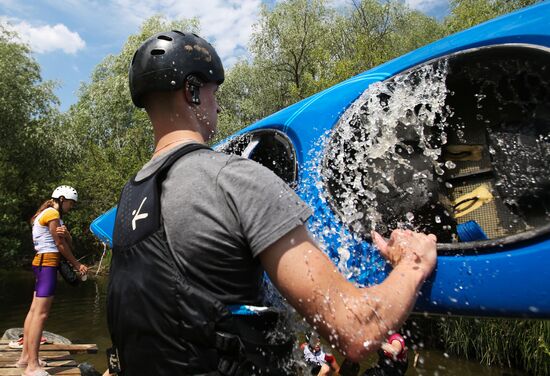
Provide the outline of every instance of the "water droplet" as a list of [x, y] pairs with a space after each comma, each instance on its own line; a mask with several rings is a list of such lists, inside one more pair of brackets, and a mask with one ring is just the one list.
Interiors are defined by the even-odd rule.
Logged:
[[175, 86], [176, 85], [176, 81], [173, 80], [169, 83], [173, 86]]
[[379, 192], [384, 193], [389, 193], [389, 188], [383, 184], [381, 183], [377, 185], [376, 188]]
[[450, 161], [446, 161], [445, 163], [445, 167], [448, 169], [452, 169], [456, 168], [456, 164], [454, 162]]

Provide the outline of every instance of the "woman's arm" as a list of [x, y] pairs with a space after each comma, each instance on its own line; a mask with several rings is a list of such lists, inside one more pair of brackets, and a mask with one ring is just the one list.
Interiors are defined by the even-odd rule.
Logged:
[[[60, 236], [58, 228], [61, 228], [59, 219], [52, 219], [48, 224], [49, 230], [55, 242], [56, 246], [61, 254], [65, 259], [72, 264], [74, 268], [78, 270], [81, 274], [85, 274], [87, 271], [87, 267], [79, 262], [74, 256], [72, 252], [71, 247], [69, 243], [65, 237]], [[72, 238], [71, 241], [72, 244]]]
[[73, 248], [72, 237], [68, 229], [65, 225], [60, 225], [62, 226], [57, 227], [56, 231], [58, 235], [62, 238], [66, 240], [72, 250]]

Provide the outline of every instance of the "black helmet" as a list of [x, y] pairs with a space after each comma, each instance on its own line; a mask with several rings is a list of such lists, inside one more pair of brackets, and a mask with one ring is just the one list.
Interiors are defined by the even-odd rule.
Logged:
[[220, 85], [224, 80], [224, 71], [220, 58], [212, 46], [205, 40], [193, 33], [185, 33], [174, 30], [174, 31], [155, 34], [144, 42], [135, 53], [129, 71], [129, 85], [133, 103], [138, 107], [144, 107], [142, 101], [143, 95], [155, 91], [177, 90], [183, 88], [186, 78], [192, 74], [204, 82], [214, 82]]

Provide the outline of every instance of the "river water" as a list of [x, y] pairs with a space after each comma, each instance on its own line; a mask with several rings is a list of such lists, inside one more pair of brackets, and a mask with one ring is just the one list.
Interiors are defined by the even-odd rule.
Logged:
[[[76, 357], [79, 362], [88, 362], [94, 365], [97, 370], [104, 370], [106, 366], [105, 350], [110, 344], [106, 320], [106, 300], [107, 280], [104, 276], [90, 279], [76, 287], [71, 287], [63, 281], [58, 281], [58, 287], [54, 303], [47, 322], [45, 330], [56, 333], [68, 338], [75, 343], [94, 343], [98, 345], [99, 351], [97, 355], [80, 355]], [[413, 355], [412, 350], [407, 375], [445, 375], [468, 376], [480, 375], [497, 376], [523, 376], [527, 374], [520, 371], [495, 367], [485, 367], [474, 361], [452, 357], [440, 351], [432, 349], [420, 349], [416, 368], [412, 366]], [[15, 327], [21, 327], [31, 300], [34, 284], [32, 273], [23, 271], [0, 271], [0, 331]], [[361, 365], [363, 370], [376, 362], [376, 357], [371, 357]]]

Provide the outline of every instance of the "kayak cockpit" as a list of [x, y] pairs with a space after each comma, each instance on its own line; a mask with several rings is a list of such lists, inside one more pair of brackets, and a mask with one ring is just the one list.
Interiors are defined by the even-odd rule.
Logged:
[[436, 233], [441, 253], [476, 251], [510, 243], [533, 240], [550, 232], [550, 49], [521, 44], [508, 44], [476, 48], [437, 58], [409, 69], [385, 81], [370, 86], [343, 114], [327, 141], [323, 170], [327, 198], [332, 208], [352, 232], [368, 238], [371, 228], [388, 235], [394, 227], [403, 227]]

